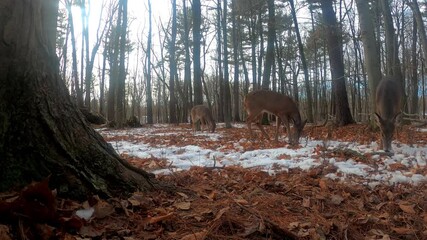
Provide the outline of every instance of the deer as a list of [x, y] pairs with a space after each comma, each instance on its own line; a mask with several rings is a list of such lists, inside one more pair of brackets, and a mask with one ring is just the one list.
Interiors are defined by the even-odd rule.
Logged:
[[191, 109], [191, 113], [192, 127], [193, 131], [196, 131], [196, 125], [199, 120], [201, 125], [201, 130], [203, 131], [203, 127], [202, 126], [206, 126], [208, 125], [210, 126], [210, 130], [211, 132], [215, 132], [216, 125], [211, 112], [209, 108], [207, 106], [203, 105], [196, 105]]
[[381, 134], [381, 145], [382, 149], [386, 152], [391, 152], [392, 150], [391, 145], [395, 129], [395, 125], [397, 117], [401, 114], [402, 96], [401, 87], [399, 81], [395, 77], [391, 77], [383, 77], [377, 86], [375, 100], [376, 111], [375, 113], [377, 125], [379, 126]]
[[[290, 145], [295, 145], [299, 143], [299, 139], [307, 120], [303, 121], [301, 120], [301, 116], [298, 108], [295, 102], [290, 97], [280, 93], [268, 90], [256, 90], [246, 95], [244, 102], [245, 109], [248, 114], [246, 121], [251, 138], [254, 138], [251, 126], [254, 122], [261, 131], [263, 136], [268, 140], [270, 140], [261, 123], [262, 116], [265, 111], [276, 116], [276, 124], [275, 141], [278, 142], [278, 134], [281, 123], [283, 122], [287, 132]], [[290, 123], [293, 123], [296, 132], [292, 135], [290, 129]]]

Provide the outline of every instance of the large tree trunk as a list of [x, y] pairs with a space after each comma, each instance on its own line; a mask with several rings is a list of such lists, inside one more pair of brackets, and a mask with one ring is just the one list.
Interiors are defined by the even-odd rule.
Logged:
[[105, 196], [121, 195], [140, 189], [149, 189], [153, 186], [148, 174], [131, 166], [117, 155], [112, 147], [104, 141], [102, 137], [89, 126], [71, 99], [64, 83], [60, 78], [58, 61], [55, 54], [56, 15], [58, 7], [58, 0], [4, 0], [0, 9], [0, 28], [2, 44], [0, 46], [0, 115], [0, 191], [25, 185], [33, 180], [39, 180], [51, 175], [51, 183], [61, 194], [74, 198], [85, 198], [90, 193], [96, 193]]
[[328, 52], [331, 69], [332, 80], [334, 84], [332, 91], [333, 91], [336, 115], [336, 119], [335, 120], [337, 125], [342, 126], [349, 124], [354, 122], [349, 107], [348, 98], [346, 88], [342, 46], [341, 35], [341, 30], [338, 26], [337, 20], [333, 8], [332, 4], [332, 0], [321, 1], [322, 14], [326, 29], [326, 40], [328, 47]]
[[371, 96], [370, 103], [371, 111], [375, 111], [375, 97], [376, 88], [378, 84], [382, 77], [381, 70], [380, 55], [378, 43], [376, 40], [373, 21], [374, 17], [372, 11], [369, 7], [369, 3], [365, 0], [356, 0], [356, 3], [359, 15], [359, 21], [361, 32], [361, 36], [363, 43], [365, 62], [369, 82], [370, 96]]

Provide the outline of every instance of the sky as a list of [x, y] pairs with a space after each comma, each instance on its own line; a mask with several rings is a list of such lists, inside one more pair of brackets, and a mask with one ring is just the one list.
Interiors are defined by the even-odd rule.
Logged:
[[[150, 144], [148, 139], [153, 137], [161, 139], [168, 135], [176, 135], [179, 139], [186, 140], [184, 136], [198, 139], [191, 142], [218, 141], [224, 133], [195, 133], [189, 128], [187, 133], [174, 131], [173, 126], [157, 124], [149, 127], [121, 130], [111, 130], [103, 129], [99, 130], [102, 135], [108, 138], [117, 137], [113, 139], [133, 139], [128, 141], [120, 140], [110, 142], [117, 152], [144, 159], [167, 159], [166, 167], [153, 170], [148, 170], [155, 174], [168, 174], [179, 171], [187, 170], [193, 166], [213, 167], [215, 162], [216, 167], [227, 166], [241, 166], [245, 168], [256, 168], [274, 175], [278, 171], [288, 171], [295, 168], [308, 171], [321, 165], [325, 166], [331, 166], [331, 172], [322, 177], [364, 185], [373, 188], [379, 184], [386, 184], [393, 185], [401, 183], [415, 184], [427, 180], [427, 176], [416, 173], [421, 169], [425, 169], [427, 162], [427, 145], [416, 145], [410, 146], [394, 141], [392, 146], [395, 154], [391, 157], [373, 153], [379, 151], [376, 141], [366, 145], [358, 143], [334, 141], [323, 141], [308, 139], [300, 139], [301, 148], [295, 149], [284, 148], [264, 149], [244, 151], [242, 146], [250, 140], [243, 138], [234, 143], [234, 149], [224, 149], [223, 146], [216, 149], [208, 149], [195, 145], [190, 145], [182, 147]], [[323, 146], [330, 150], [337, 148], [352, 150], [362, 154], [372, 153], [373, 162], [365, 163], [350, 159], [344, 161], [336, 158], [318, 158], [318, 146]], [[245, 124], [237, 124], [233, 127], [246, 128]], [[225, 127], [220, 123], [218, 129]]]

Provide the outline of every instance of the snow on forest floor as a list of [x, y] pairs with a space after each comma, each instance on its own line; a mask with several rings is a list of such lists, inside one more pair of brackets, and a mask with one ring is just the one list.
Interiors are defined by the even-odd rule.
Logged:
[[[246, 125], [242, 124], [234, 124], [232, 129], [225, 129], [223, 124], [218, 124], [216, 133], [200, 132], [193, 132], [189, 124], [174, 125], [160, 124], [140, 128], [116, 130], [102, 129], [98, 130], [110, 144], [123, 156], [133, 164], [155, 174], [166, 174], [189, 169], [194, 166], [208, 167], [241, 166], [245, 168], [254, 168], [274, 174], [280, 171], [288, 171], [292, 169], [300, 169], [306, 171], [313, 171], [317, 169], [323, 177], [340, 180], [345, 182], [362, 184], [372, 187], [382, 183], [392, 185], [402, 183], [417, 184], [427, 179], [426, 169], [427, 155], [427, 137], [424, 129], [405, 127], [397, 134], [397, 138], [392, 145], [394, 152], [394, 156], [389, 156], [380, 151], [377, 142], [379, 133], [370, 130], [364, 125], [357, 124], [339, 128], [332, 130], [325, 127], [321, 128], [307, 126], [304, 131], [307, 136], [300, 139], [300, 145], [296, 147], [290, 147], [283, 136], [278, 143], [265, 141], [259, 138], [249, 141]], [[266, 128], [273, 137], [273, 126]]]

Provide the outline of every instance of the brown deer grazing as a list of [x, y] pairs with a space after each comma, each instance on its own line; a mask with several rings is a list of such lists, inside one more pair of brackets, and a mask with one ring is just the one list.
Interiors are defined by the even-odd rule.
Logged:
[[[265, 112], [273, 114], [276, 116], [276, 131], [275, 140], [278, 141], [278, 132], [282, 121], [286, 128], [290, 144], [294, 145], [299, 143], [299, 139], [306, 122], [301, 120], [300, 113], [296, 104], [290, 97], [279, 93], [267, 90], [258, 90], [250, 93], [245, 97], [244, 104], [246, 110], [248, 114], [246, 121], [251, 136], [253, 139], [253, 132], [252, 134], [251, 124], [255, 122], [265, 138], [270, 140], [261, 123], [262, 115]], [[295, 128], [295, 132], [292, 136], [290, 129], [290, 122], [292, 122]]]
[[382, 148], [385, 152], [389, 152], [392, 150], [391, 143], [394, 135], [395, 125], [396, 119], [401, 112], [402, 96], [400, 84], [396, 78], [390, 77], [383, 77], [383, 78], [378, 85], [376, 91], [376, 109], [375, 116], [376, 114], [377, 123], [380, 129], [382, 141]]
[[209, 125], [210, 127], [211, 132], [215, 132], [216, 125], [211, 112], [208, 107], [207, 107], [203, 105], [195, 105], [191, 110], [191, 115], [192, 125], [193, 131], [195, 131], [197, 122], [200, 121], [201, 126], [201, 130], [203, 130], [203, 126], [205, 126]]

